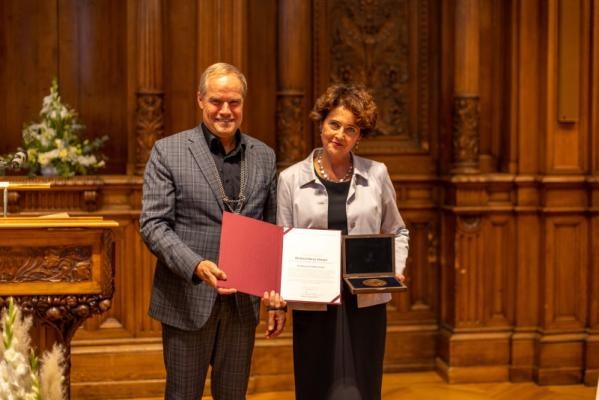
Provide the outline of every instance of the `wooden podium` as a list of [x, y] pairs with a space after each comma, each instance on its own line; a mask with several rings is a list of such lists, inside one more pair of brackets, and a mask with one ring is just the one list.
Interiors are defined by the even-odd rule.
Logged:
[[[32, 313], [37, 326], [52, 328], [51, 341], [63, 344], [66, 350], [67, 372], [65, 379], [68, 393], [70, 393], [70, 341], [78, 327], [90, 316], [104, 312], [110, 308], [114, 289], [113, 228], [119, 226], [117, 222], [95, 217], [31, 218], [9, 217], [0, 219], [0, 308], [6, 306], [9, 297], [14, 297], [25, 313]], [[46, 346], [37, 343], [41, 351]]]

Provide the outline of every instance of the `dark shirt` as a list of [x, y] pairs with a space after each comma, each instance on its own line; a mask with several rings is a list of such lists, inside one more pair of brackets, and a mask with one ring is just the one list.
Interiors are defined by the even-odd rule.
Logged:
[[322, 178], [317, 174], [318, 178], [324, 185], [326, 189], [328, 197], [328, 229], [341, 230], [343, 234], [348, 234], [346, 203], [350, 185], [350, 181], [342, 182], [333, 182]]
[[241, 141], [241, 135], [238, 129], [235, 135], [236, 139], [236, 147], [230, 152], [226, 154], [223, 146], [219, 139], [202, 123], [201, 127], [207, 144], [213, 157], [216, 167], [222, 182], [224, 190], [228, 198], [233, 199], [237, 199], [239, 194], [240, 186], [240, 165], [242, 152], [244, 147]]

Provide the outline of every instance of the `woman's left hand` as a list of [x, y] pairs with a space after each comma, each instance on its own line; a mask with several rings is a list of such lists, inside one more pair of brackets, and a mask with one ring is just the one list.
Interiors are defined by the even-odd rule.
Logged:
[[273, 338], [281, 334], [285, 325], [286, 319], [287, 305], [286, 301], [281, 298], [280, 294], [273, 291], [265, 292], [261, 302], [265, 305], [268, 313], [268, 326], [265, 335], [267, 339]]
[[406, 277], [402, 274], [397, 274], [396, 277], [401, 283], [405, 283]]

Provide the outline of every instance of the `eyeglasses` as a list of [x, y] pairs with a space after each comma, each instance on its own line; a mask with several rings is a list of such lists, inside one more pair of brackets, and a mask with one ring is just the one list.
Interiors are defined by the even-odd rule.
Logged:
[[360, 129], [354, 125], [350, 125], [344, 126], [339, 122], [335, 120], [330, 120], [327, 125], [330, 129], [336, 133], [340, 130], [342, 130], [342, 133], [347, 136], [352, 137], [358, 136], [360, 133]]

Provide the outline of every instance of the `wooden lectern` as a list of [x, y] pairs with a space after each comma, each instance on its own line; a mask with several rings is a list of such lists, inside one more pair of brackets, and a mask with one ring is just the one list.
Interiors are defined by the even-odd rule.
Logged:
[[114, 290], [113, 229], [118, 226], [118, 222], [105, 220], [100, 217], [44, 217], [34, 218], [8, 217], [0, 219], [0, 308], [6, 306], [9, 297], [13, 296], [25, 312], [32, 313], [37, 323], [50, 326], [56, 331], [55, 341], [63, 344], [66, 350], [67, 367], [66, 386], [70, 394], [70, 341], [78, 327], [90, 316], [104, 312], [110, 308]]

